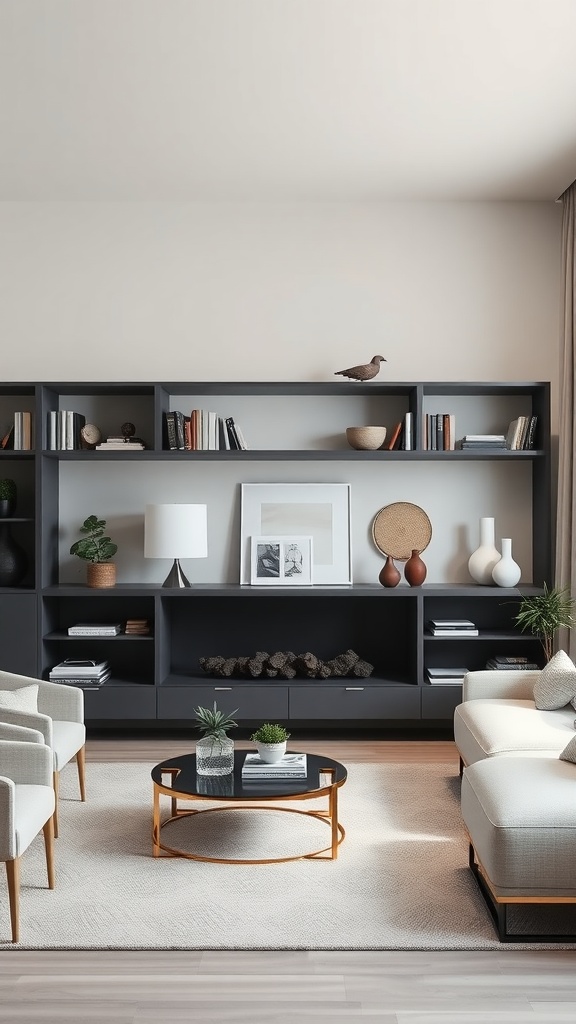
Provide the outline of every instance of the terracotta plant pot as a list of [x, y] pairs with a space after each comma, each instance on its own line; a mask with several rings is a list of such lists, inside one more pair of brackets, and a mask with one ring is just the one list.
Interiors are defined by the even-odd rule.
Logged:
[[115, 563], [106, 562], [98, 563], [89, 562], [87, 566], [87, 587], [98, 588], [114, 587], [116, 583], [116, 567]]

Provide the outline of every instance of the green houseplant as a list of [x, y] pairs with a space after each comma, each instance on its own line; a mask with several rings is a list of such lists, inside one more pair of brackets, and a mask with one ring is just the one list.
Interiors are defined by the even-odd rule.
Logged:
[[526, 596], [522, 599], [515, 620], [523, 632], [529, 631], [541, 641], [547, 663], [552, 657], [555, 636], [558, 630], [564, 627], [570, 629], [574, 624], [574, 612], [576, 605], [576, 600], [571, 597], [569, 588], [555, 588], [549, 589], [545, 583], [543, 595]]
[[198, 707], [193, 711], [198, 723], [196, 727], [203, 735], [196, 743], [196, 767], [198, 775], [211, 776], [219, 776], [232, 774], [234, 765], [234, 743], [227, 734], [228, 730], [238, 726], [232, 716], [237, 713], [238, 709], [228, 714], [218, 709], [216, 700], [212, 709]]
[[80, 532], [87, 535], [72, 544], [69, 553], [87, 561], [87, 586], [101, 588], [115, 585], [116, 579], [116, 565], [108, 561], [117, 551], [117, 545], [113, 543], [110, 537], [104, 535], [106, 520], [100, 519], [95, 515], [90, 515], [84, 522], [80, 528]]
[[4, 478], [0, 480], [0, 518], [5, 518], [13, 515], [16, 507], [17, 493], [16, 485], [14, 480], [9, 478]]
[[281, 760], [286, 752], [286, 745], [290, 734], [281, 724], [264, 723], [251, 735], [251, 739], [256, 745], [260, 758], [267, 763], [273, 763]]

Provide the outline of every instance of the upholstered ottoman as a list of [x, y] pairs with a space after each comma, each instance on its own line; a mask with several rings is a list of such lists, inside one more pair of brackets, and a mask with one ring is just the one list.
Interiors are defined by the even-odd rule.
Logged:
[[496, 924], [500, 941], [576, 941], [576, 905], [574, 909], [575, 926], [571, 935], [535, 935], [513, 934], [508, 931], [507, 909], [510, 904], [549, 903], [576, 903], [576, 764], [556, 758], [518, 756], [483, 759], [463, 770], [461, 800], [462, 815], [470, 840], [470, 864]]

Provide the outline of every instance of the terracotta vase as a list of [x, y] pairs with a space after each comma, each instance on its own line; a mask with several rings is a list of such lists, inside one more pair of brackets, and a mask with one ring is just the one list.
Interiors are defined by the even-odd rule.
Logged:
[[404, 568], [404, 576], [410, 586], [420, 586], [425, 580], [427, 573], [427, 568], [420, 556], [418, 549], [412, 549], [411, 557], [406, 562]]
[[391, 588], [397, 586], [401, 578], [401, 574], [395, 565], [391, 555], [387, 555], [386, 561], [379, 575], [379, 582], [385, 587]]
[[108, 562], [96, 563], [90, 562], [87, 566], [87, 586], [94, 588], [104, 588], [116, 586], [116, 564]]

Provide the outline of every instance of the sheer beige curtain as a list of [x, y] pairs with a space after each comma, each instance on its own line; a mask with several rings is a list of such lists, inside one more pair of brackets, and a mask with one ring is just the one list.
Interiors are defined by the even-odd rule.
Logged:
[[[576, 476], [574, 461], [576, 457], [576, 430], [574, 400], [576, 325], [575, 315], [576, 303], [576, 181], [561, 196], [563, 207], [562, 240], [562, 295], [563, 317], [560, 358], [560, 378], [558, 490], [555, 585], [559, 587], [569, 587], [574, 595], [576, 588]], [[561, 631], [558, 637], [558, 646], [569, 653], [574, 661], [576, 657], [576, 629]]]

